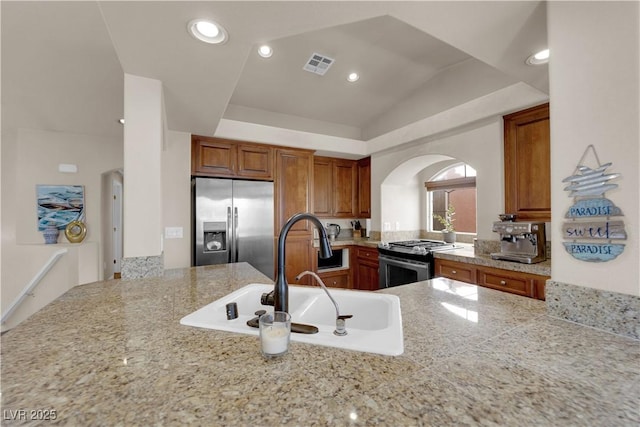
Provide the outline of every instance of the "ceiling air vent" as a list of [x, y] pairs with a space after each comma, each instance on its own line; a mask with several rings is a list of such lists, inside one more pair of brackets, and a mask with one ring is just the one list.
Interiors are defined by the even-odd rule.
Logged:
[[320, 75], [324, 75], [328, 70], [333, 63], [334, 59], [328, 57], [314, 52], [302, 69]]

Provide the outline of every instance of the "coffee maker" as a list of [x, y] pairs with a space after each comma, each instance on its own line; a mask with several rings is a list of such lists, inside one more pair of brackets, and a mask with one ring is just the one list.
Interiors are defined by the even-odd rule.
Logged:
[[500, 215], [501, 221], [494, 222], [492, 230], [500, 234], [500, 252], [491, 254], [491, 259], [512, 261], [529, 264], [541, 262], [546, 260], [546, 247], [545, 222], [533, 222], [515, 221], [517, 215], [513, 214]]

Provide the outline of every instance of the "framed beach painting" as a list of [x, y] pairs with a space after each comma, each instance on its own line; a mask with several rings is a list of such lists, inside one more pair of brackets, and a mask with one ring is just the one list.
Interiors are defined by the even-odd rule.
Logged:
[[47, 226], [54, 225], [60, 230], [64, 230], [69, 223], [75, 220], [82, 220], [84, 217], [84, 186], [80, 185], [36, 185], [37, 199], [38, 231], [46, 230]]

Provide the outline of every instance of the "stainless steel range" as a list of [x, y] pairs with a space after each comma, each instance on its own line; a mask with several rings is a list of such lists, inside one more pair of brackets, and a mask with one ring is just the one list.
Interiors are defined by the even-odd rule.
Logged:
[[433, 252], [437, 251], [450, 250], [456, 247], [452, 244], [434, 240], [419, 239], [413, 240], [385, 243], [378, 244], [379, 258], [379, 288], [386, 288], [431, 279], [434, 275], [434, 259]]

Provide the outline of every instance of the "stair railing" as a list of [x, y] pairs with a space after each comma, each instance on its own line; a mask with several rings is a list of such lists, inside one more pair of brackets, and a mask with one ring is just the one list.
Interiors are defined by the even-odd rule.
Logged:
[[4, 324], [5, 322], [18, 307], [28, 295], [33, 295], [32, 293], [33, 289], [37, 286], [55, 264], [68, 250], [66, 249], [60, 249], [52, 255], [46, 263], [36, 275], [31, 280], [25, 287], [19, 295], [2, 315], [0, 323]]

